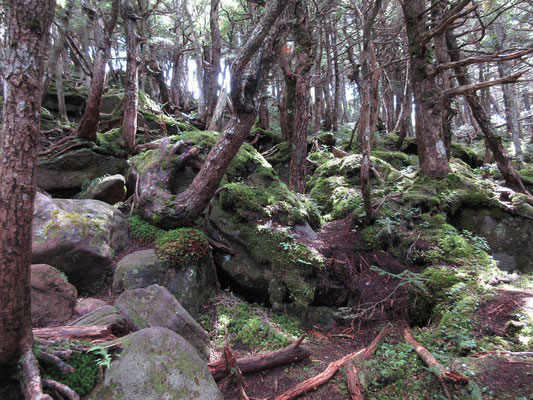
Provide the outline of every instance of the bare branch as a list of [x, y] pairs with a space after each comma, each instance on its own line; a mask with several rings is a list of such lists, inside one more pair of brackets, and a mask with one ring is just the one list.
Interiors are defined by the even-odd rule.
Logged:
[[520, 77], [528, 71], [528, 69], [526, 69], [509, 76], [489, 81], [480, 82], [478, 83], [460, 86], [447, 90], [443, 92], [443, 97], [444, 99], [460, 95], [464, 95], [470, 92], [497, 85], [502, 84], [516, 83]]

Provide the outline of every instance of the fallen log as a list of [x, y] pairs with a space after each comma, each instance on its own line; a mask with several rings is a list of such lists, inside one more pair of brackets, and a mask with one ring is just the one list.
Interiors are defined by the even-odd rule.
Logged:
[[32, 330], [35, 337], [47, 340], [57, 340], [59, 339], [72, 341], [75, 340], [98, 341], [109, 341], [117, 338], [111, 333], [111, 325], [81, 325], [79, 326], [64, 326], [45, 328], [37, 328]]
[[275, 398], [275, 400], [290, 400], [295, 399], [305, 394], [310, 391], [316, 390], [320, 386], [329, 381], [339, 369], [343, 367], [349, 360], [365, 360], [371, 357], [377, 349], [382, 341], [388, 334], [393, 327], [387, 324], [369, 346], [347, 355], [340, 359], [330, 363], [326, 369], [321, 373], [311, 378], [294, 386]]
[[[300, 346], [298, 342], [297, 343], [278, 350], [253, 356], [243, 357], [236, 360], [238, 367], [244, 375], [269, 369], [294, 362], [302, 361], [309, 357], [311, 352], [306, 346]], [[215, 381], [220, 381], [227, 375], [225, 359], [220, 359], [222, 360], [207, 364]]]
[[446, 383], [460, 384], [465, 385], [469, 383], [468, 379], [463, 375], [455, 371], [448, 370], [438, 362], [430, 352], [418, 342], [414, 339], [409, 328], [405, 328], [403, 332], [404, 338], [414, 349], [418, 356], [423, 360], [426, 365], [433, 373], [441, 383], [448, 399], [452, 399], [450, 391]]

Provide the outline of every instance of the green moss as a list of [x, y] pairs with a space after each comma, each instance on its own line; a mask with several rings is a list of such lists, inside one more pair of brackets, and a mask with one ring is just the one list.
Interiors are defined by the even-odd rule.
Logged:
[[[319, 166], [313, 176], [308, 183], [308, 192], [321, 208], [326, 220], [341, 218], [349, 213], [358, 209], [361, 201], [350, 199], [351, 195], [359, 197], [359, 191], [353, 188], [359, 185], [360, 177], [361, 155], [356, 154], [347, 156], [341, 159], [336, 158], [328, 161]], [[388, 163], [378, 158], [371, 157], [371, 162], [379, 173], [381, 179], [376, 180], [374, 175], [372, 175], [373, 184], [379, 186], [379, 184], [385, 182], [390, 183], [401, 179], [402, 175]]]
[[159, 259], [169, 261], [181, 266], [198, 261], [199, 259], [207, 254], [209, 249], [209, 244], [204, 233], [196, 229], [185, 228], [171, 230], [160, 234], [155, 238], [155, 251], [156, 255]]
[[317, 137], [318, 142], [322, 145], [331, 146], [335, 146], [336, 142], [336, 139], [334, 134], [330, 132], [326, 132], [321, 134]]
[[[248, 224], [239, 225], [240, 232], [254, 261], [261, 265], [270, 265], [276, 281], [287, 289], [290, 297], [295, 305], [300, 308], [306, 308], [312, 301], [314, 297], [315, 287], [318, 271], [324, 267], [324, 258], [314, 250], [295, 240], [291, 234], [265, 226], [260, 226]], [[273, 296], [273, 306], [278, 307], [279, 296]]]
[[159, 161], [160, 157], [159, 153], [159, 149], [151, 149], [143, 152], [131, 158], [131, 162], [137, 172], [140, 174], [147, 170], [147, 169], [151, 167]]
[[389, 163], [398, 170], [409, 166], [416, 166], [418, 163], [417, 157], [401, 152], [393, 151], [384, 151], [376, 150], [371, 152], [371, 155], [375, 157], [385, 161]]
[[[225, 345], [224, 332], [226, 327], [229, 334], [231, 343], [238, 342], [253, 349], [262, 350], [273, 350], [289, 345], [302, 334], [302, 327], [297, 319], [284, 315], [275, 315], [265, 308], [242, 301], [234, 302], [227, 305], [222, 305], [217, 308], [217, 315], [209, 329], [213, 335], [217, 334], [221, 336], [215, 338], [218, 345]], [[222, 300], [221, 304], [226, 304]]]
[[141, 241], [145, 243], [150, 243], [154, 241], [158, 235], [164, 232], [155, 226], [151, 224], [143, 219], [138, 215], [134, 215], [128, 218], [130, 236]]
[[41, 367], [44, 371], [43, 378], [52, 379], [60, 382], [68, 386], [76, 392], [79, 396], [84, 396], [90, 393], [98, 381], [99, 372], [98, 361], [102, 358], [98, 355], [93, 353], [78, 352], [74, 352], [68, 360], [68, 364], [72, 366], [75, 370], [72, 374], [66, 374], [55, 368], [47, 365], [41, 365]]
[[125, 157], [126, 153], [124, 149], [125, 147], [125, 141], [123, 137], [122, 132], [120, 128], [116, 128], [104, 133], [98, 132], [97, 137], [96, 144], [98, 148], [94, 149], [101, 153], [107, 154], [119, 157]]

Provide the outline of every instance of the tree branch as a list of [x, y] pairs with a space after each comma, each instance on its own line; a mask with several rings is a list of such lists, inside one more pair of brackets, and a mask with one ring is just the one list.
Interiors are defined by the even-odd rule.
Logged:
[[444, 70], [467, 66], [472, 64], [476, 64], [490, 62], [501, 62], [516, 59], [528, 54], [533, 53], [533, 48], [529, 48], [524, 50], [504, 55], [498, 54], [486, 56], [471, 57], [463, 59], [458, 61], [445, 63], [438, 65], [430, 75], [435, 75]]
[[485, 81], [473, 84], [466, 85], [460, 86], [447, 90], [442, 93], [444, 99], [460, 95], [464, 95], [470, 92], [475, 91], [482, 89], [500, 84], [516, 83], [520, 77], [528, 71], [528, 69], [526, 69], [509, 76], [489, 81]]

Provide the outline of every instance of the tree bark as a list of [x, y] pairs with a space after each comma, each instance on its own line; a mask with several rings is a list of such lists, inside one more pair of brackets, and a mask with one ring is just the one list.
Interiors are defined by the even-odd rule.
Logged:
[[123, 104], [124, 102], [124, 111], [122, 125], [122, 133], [128, 153], [132, 154], [135, 148], [135, 140], [137, 128], [138, 96], [139, 85], [138, 78], [139, 53], [137, 33], [137, 17], [131, 0], [121, 0], [121, 14], [125, 30], [125, 35], [127, 55], [127, 67], [125, 76], [124, 93]]
[[64, 121], [68, 121], [67, 111], [66, 108], [64, 91], [63, 82], [63, 66], [62, 57], [60, 56], [57, 63], [56, 70], [56, 82], [57, 96], [59, 112], [59, 117]]
[[313, 52], [315, 45], [308, 19], [308, 15], [309, 11], [305, 2], [301, 0], [296, 0], [295, 4], [294, 13], [296, 21], [293, 26], [293, 33], [295, 45], [294, 55], [295, 61], [295, 72], [291, 72], [286, 62], [284, 66], [284, 71], [286, 78], [290, 77], [291, 82], [294, 82], [295, 107], [291, 114], [293, 118], [292, 146], [289, 179], [289, 188], [300, 193], [305, 193], [305, 165], [307, 154], [307, 141], [308, 123], [311, 118], [310, 107], [310, 87], [311, 71], [313, 66], [314, 56]]
[[427, 17], [425, 0], [411, 0], [402, 3], [405, 20], [409, 46], [410, 60], [410, 77], [415, 99], [416, 109], [415, 119], [416, 123], [416, 134], [421, 173], [431, 178], [441, 178], [451, 171], [448, 160], [442, 133], [443, 108], [441, 90], [434, 77], [430, 68], [431, 50], [427, 38]]
[[[5, 52], [3, 129], [0, 135], [0, 227], [0, 253], [2, 257], [0, 264], [0, 302], [2, 309], [0, 316], [0, 370], [14, 372], [18, 362], [24, 354], [32, 356], [31, 352], [33, 343], [31, 313], [30, 276], [33, 208], [36, 188], [34, 179], [40, 129], [41, 97], [44, 62], [43, 58], [55, 7], [55, 0], [32, 0], [20, 1], [9, 0], [8, 5], [8, 13], [6, 34], [8, 46]], [[40, 388], [40, 378], [36, 384]]]
[[221, 35], [218, 21], [219, 17], [219, 8], [220, 0], [211, 0], [210, 9], [210, 19], [211, 41], [209, 48], [210, 52], [209, 53], [208, 67], [205, 68], [204, 77], [206, 97], [206, 126], [209, 126], [216, 108], [219, 90], [218, 79], [221, 69], [220, 63], [221, 61]]
[[114, 0], [108, 21], [104, 22], [102, 11], [98, 9], [96, 10], [86, 9], [89, 20], [92, 21], [96, 39], [94, 60], [93, 64], [92, 75], [86, 107], [77, 132], [78, 137], [92, 141], [96, 140], [99, 125], [101, 104], [106, 80], [106, 66], [112, 41], [112, 35], [115, 28], [118, 17], [120, 0]]
[[[481, 103], [479, 96], [474, 92], [466, 92], [465, 97], [472, 111], [472, 113], [484, 135], [486, 141], [492, 152], [497, 165], [507, 185], [512, 188], [520, 192], [528, 194], [520, 176], [512, 165], [500, 137], [491, 125], [490, 117], [484, 109]], [[447, 45], [450, 53], [450, 57], [452, 61], [459, 61], [461, 58], [460, 50], [456, 38], [451, 31], [446, 34]], [[461, 86], [465, 86], [470, 85], [470, 80], [463, 66], [455, 69], [455, 75], [457, 80]]]

